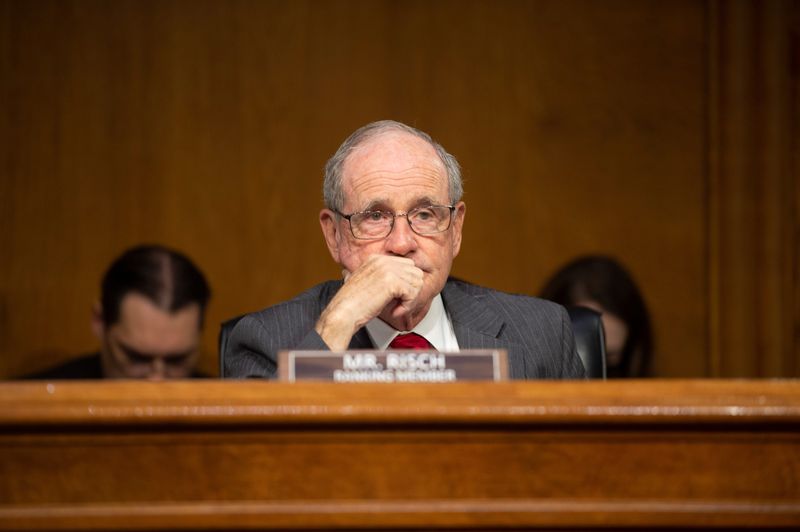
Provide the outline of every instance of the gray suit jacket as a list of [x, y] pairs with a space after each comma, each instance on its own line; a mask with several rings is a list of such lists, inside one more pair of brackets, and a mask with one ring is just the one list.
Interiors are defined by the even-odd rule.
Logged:
[[[510, 377], [516, 379], [549, 379], [584, 378], [584, 369], [577, 353], [568, 315], [563, 307], [545, 300], [495, 291], [450, 278], [442, 291], [443, 303], [451, 318], [460, 349], [484, 349], [503, 348], [507, 350]], [[316, 286], [287, 302], [244, 316], [231, 331], [224, 357], [225, 375], [234, 378], [259, 377], [273, 378], [276, 374], [278, 352], [282, 350], [330, 350], [314, 329], [321, 313], [341, 286], [342, 281], [330, 281]], [[349, 349], [374, 349], [366, 329], [362, 328], [352, 338]]]

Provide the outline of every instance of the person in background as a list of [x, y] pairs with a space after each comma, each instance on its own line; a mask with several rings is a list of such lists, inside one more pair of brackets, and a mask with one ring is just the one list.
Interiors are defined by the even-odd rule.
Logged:
[[93, 379], [108, 378], [160, 380], [202, 377], [196, 370], [205, 311], [210, 295], [209, 285], [200, 270], [184, 255], [174, 250], [159, 245], [145, 245], [129, 249], [112, 263], [102, 280], [101, 299], [94, 306], [92, 314], [92, 328], [100, 343], [100, 351], [26, 377], [30, 379]]
[[358, 129], [342, 144], [326, 165], [323, 192], [326, 207], [319, 214], [321, 229], [332, 258], [343, 270], [343, 279], [320, 284], [291, 300], [241, 318], [231, 331], [224, 358], [224, 376], [275, 378], [279, 351], [295, 349], [343, 351], [349, 349], [432, 349], [451, 352], [466, 349], [506, 348], [511, 379], [537, 378], [553, 379], [584, 378], [584, 368], [576, 352], [570, 320], [563, 307], [541, 299], [508, 294], [449, 278], [453, 260], [459, 253], [466, 206], [461, 199], [463, 190], [458, 162], [425, 132], [395, 121], [378, 121]]
[[600, 312], [605, 332], [607, 365], [607, 371], [610, 378], [628, 377], [633, 378], [646, 377], [649, 373], [653, 343], [649, 314], [642, 295], [627, 270], [614, 259], [604, 256], [586, 256], [577, 258], [560, 269], [546, 282], [539, 296], [566, 306], [584, 306]]

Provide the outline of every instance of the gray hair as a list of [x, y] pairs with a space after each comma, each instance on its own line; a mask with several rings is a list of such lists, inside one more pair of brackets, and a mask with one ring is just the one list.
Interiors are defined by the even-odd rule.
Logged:
[[463, 186], [459, 164], [454, 156], [450, 154], [438, 143], [433, 140], [429, 134], [408, 125], [392, 120], [383, 120], [368, 124], [356, 130], [343, 142], [335, 153], [326, 163], [323, 187], [323, 194], [326, 207], [332, 210], [341, 211], [344, 207], [344, 193], [342, 185], [344, 164], [347, 158], [353, 150], [362, 144], [384, 133], [395, 131], [404, 132], [425, 140], [433, 147], [444, 166], [448, 175], [449, 197], [451, 204], [457, 203], [463, 195]]

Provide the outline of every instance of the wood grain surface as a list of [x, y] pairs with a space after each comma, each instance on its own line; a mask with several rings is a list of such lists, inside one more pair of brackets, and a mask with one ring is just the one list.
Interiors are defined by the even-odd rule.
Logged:
[[405, 385], [280, 384], [263, 382], [83, 383], [8, 383], [0, 385], [0, 529], [117, 529], [140, 530], [214, 529], [549, 529], [616, 529], [797, 528], [800, 519], [800, 385], [790, 381], [632, 381], [623, 386], [614, 383], [572, 382]]

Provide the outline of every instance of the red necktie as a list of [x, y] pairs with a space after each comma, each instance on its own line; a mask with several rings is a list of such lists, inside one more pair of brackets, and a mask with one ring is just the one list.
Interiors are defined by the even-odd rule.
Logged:
[[400, 334], [393, 339], [389, 345], [390, 348], [397, 349], [413, 349], [424, 350], [431, 349], [433, 346], [421, 335], [414, 333], [409, 333], [405, 334]]

